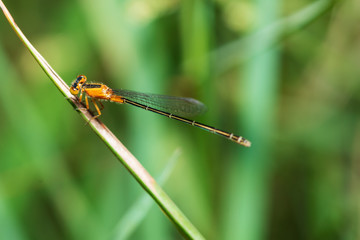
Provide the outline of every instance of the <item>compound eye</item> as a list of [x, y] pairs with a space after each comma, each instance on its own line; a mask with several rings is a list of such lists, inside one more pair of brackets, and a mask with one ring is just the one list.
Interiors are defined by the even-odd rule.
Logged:
[[78, 81], [85, 80], [86, 82], [86, 76], [84, 75], [78, 75], [77, 78]]
[[70, 89], [71, 94], [76, 95], [78, 94], [83, 85], [86, 81], [87, 79], [85, 75], [78, 75], [76, 79], [71, 86]]
[[74, 95], [77, 95], [79, 93], [79, 89], [75, 87], [71, 86], [73, 87], [70, 87], [70, 93]]
[[76, 80], [78, 82], [80, 83], [78, 84], [82, 84], [85, 83], [87, 79], [85, 75], [79, 75]]

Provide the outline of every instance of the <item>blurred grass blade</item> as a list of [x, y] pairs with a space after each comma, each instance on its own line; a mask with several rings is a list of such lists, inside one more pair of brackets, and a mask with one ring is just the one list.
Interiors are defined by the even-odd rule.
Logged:
[[[97, 119], [90, 122], [89, 124], [95, 132], [109, 148], [117, 158], [135, 178], [140, 184], [152, 197], [163, 211], [175, 225], [182, 235], [188, 238], [197, 239], [203, 239], [203, 237], [200, 233], [172, 201], [140, 163], [125, 147], [105, 125]], [[0, 6], [5, 16], [16, 33], [21, 40], [28, 49], [39, 64], [61, 92], [75, 108], [79, 109], [81, 116], [88, 122], [93, 116], [89, 111], [85, 110], [82, 104], [78, 102], [77, 98], [71, 94], [67, 85], [51, 67], [35, 48], [32, 45], [25, 36], [17, 25], [2, 1], [0, 0]]]
[[[114, 233], [109, 239], [128, 239], [145, 217], [153, 205], [153, 201], [149, 197], [148, 195], [144, 195], [139, 198], [121, 219], [115, 228]], [[159, 184], [162, 185], [166, 182], [174, 168], [178, 159], [180, 155], [180, 151], [178, 148], [173, 154], [169, 160], [165, 168], [161, 174], [157, 179]]]
[[[86, 219], [86, 226], [91, 227], [92, 231], [91, 236], [104, 236], [101, 233], [101, 224], [98, 223], [98, 216], [91, 210], [92, 208], [83, 192], [77, 186], [69, 171], [68, 167], [61, 157], [61, 151], [57, 141], [53, 139], [49, 133], [49, 125], [41, 117], [30, 96], [26, 90], [26, 86], [18, 81], [12, 67], [7, 62], [2, 49], [0, 46], [0, 71], [4, 77], [1, 83], [7, 87], [0, 88], [0, 106], [3, 115], [7, 117], [9, 122], [6, 126], [11, 132], [11, 136], [16, 139], [16, 151], [22, 152], [21, 159], [29, 164], [29, 168], [33, 168], [37, 176], [31, 179], [35, 181], [41, 180], [44, 189], [47, 193], [68, 235], [75, 239], [89, 239], [89, 232], [78, 226], [84, 223], [84, 219]], [[3, 184], [11, 181], [27, 181], [28, 179], [22, 174], [20, 178], [16, 178], [16, 174], [11, 174], [11, 178], [7, 181], [4, 178], [5, 173], [1, 171], [1, 180]], [[73, 207], [63, 207], [66, 201], [71, 202]], [[59, 188], [59, 182], [56, 177], [61, 177], [61, 188]], [[26, 124], [24, 124], [24, 118], [20, 117], [19, 113], [26, 117]], [[1, 157], [6, 161], [6, 157], [1, 153]], [[13, 92], [18, 95], [14, 98]], [[12, 142], [11, 138], [6, 141]], [[11, 238], [0, 238], [1, 239], [13, 239]], [[11, 102], [7, 101], [11, 98]]]
[[[25, 36], [17, 25], [9, 12], [1, 0], [0, 1], [0, 6], [5, 16], [9, 22], [11, 26], [21, 40], [30, 52], [34, 57], [35, 59], [43, 69], [45, 72], [62, 93], [65, 97], [66, 95], [66, 91], [68, 88], [67, 84], [63, 81], [42, 56], [33, 46]], [[68, 93], [71, 95], [69, 92]]]
[[16, 240], [28, 239], [22, 234], [23, 230], [17, 222], [15, 218], [15, 214], [12, 214], [11, 209], [12, 208], [8, 206], [8, 204], [5, 200], [1, 183], [0, 181], [0, 230], [1, 228], [0, 235], [0, 239], [18, 239]]
[[[276, 21], [247, 36], [226, 45], [210, 53], [210, 56], [213, 62], [216, 62], [216, 73], [219, 75], [232, 68], [250, 59], [255, 55], [259, 54], [291, 34], [300, 30], [308, 25], [331, 8], [338, 0], [319, 0], [311, 4], [310, 4], [292, 15]], [[263, 38], [267, 39], [266, 44], [259, 46], [254, 46], [252, 43], [257, 39], [261, 39]]]

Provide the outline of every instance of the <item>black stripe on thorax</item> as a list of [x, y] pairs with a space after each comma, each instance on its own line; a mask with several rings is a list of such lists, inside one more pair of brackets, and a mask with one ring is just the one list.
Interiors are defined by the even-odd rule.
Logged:
[[83, 88], [99, 88], [103, 85], [99, 84], [87, 84], [83, 85]]

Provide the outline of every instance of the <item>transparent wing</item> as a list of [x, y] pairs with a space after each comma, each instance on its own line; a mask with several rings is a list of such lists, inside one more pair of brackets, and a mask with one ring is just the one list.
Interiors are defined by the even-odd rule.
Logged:
[[161, 95], [155, 94], [141, 93], [133, 91], [120, 89], [118, 90], [113, 90], [114, 94], [121, 96], [125, 98], [141, 104], [150, 107], [169, 113], [180, 116], [185, 117], [191, 117], [202, 114], [206, 111], [206, 106], [201, 102], [195, 99], [191, 98], [180, 97]]

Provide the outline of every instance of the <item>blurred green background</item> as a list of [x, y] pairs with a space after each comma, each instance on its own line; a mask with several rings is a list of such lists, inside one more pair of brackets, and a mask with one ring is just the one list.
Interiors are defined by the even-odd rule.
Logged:
[[[22, 31], [64, 80], [70, 84], [78, 74], [85, 74], [90, 81], [105, 83], [111, 87], [146, 92], [197, 98], [207, 105], [209, 111], [195, 120], [244, 136], [253, 142], [251, 148], [242, 147], [225, 139], [131, 106], [106, 103], [101, 119], [140, 161], [153, 176], [159, 176], [172, 157], [179, 151], [176, 164], [164, 187], [168, 194], [207, 239], [360, 239], [360, 192], [359, 184], [360, 136], [360, 28], [360, 2], [356, 0], [333, 1], [329, 0], [308, 1], [222, 0], [213, 1], [187, 0], [131, 0], [77, 1], [13, 0], [4, 2]], [[129, 231], [128, 239], [181, 239], [181, 235], [155, 204], [148, 212], [136, 203], [145, 192], [89, 128], [54, 86], [22, 44], [1, 13], [0, 22], [0, 160], [0, 239], [120, 239], [119, 234]], [[133, 228], [123, 216], [145, 215]]]

